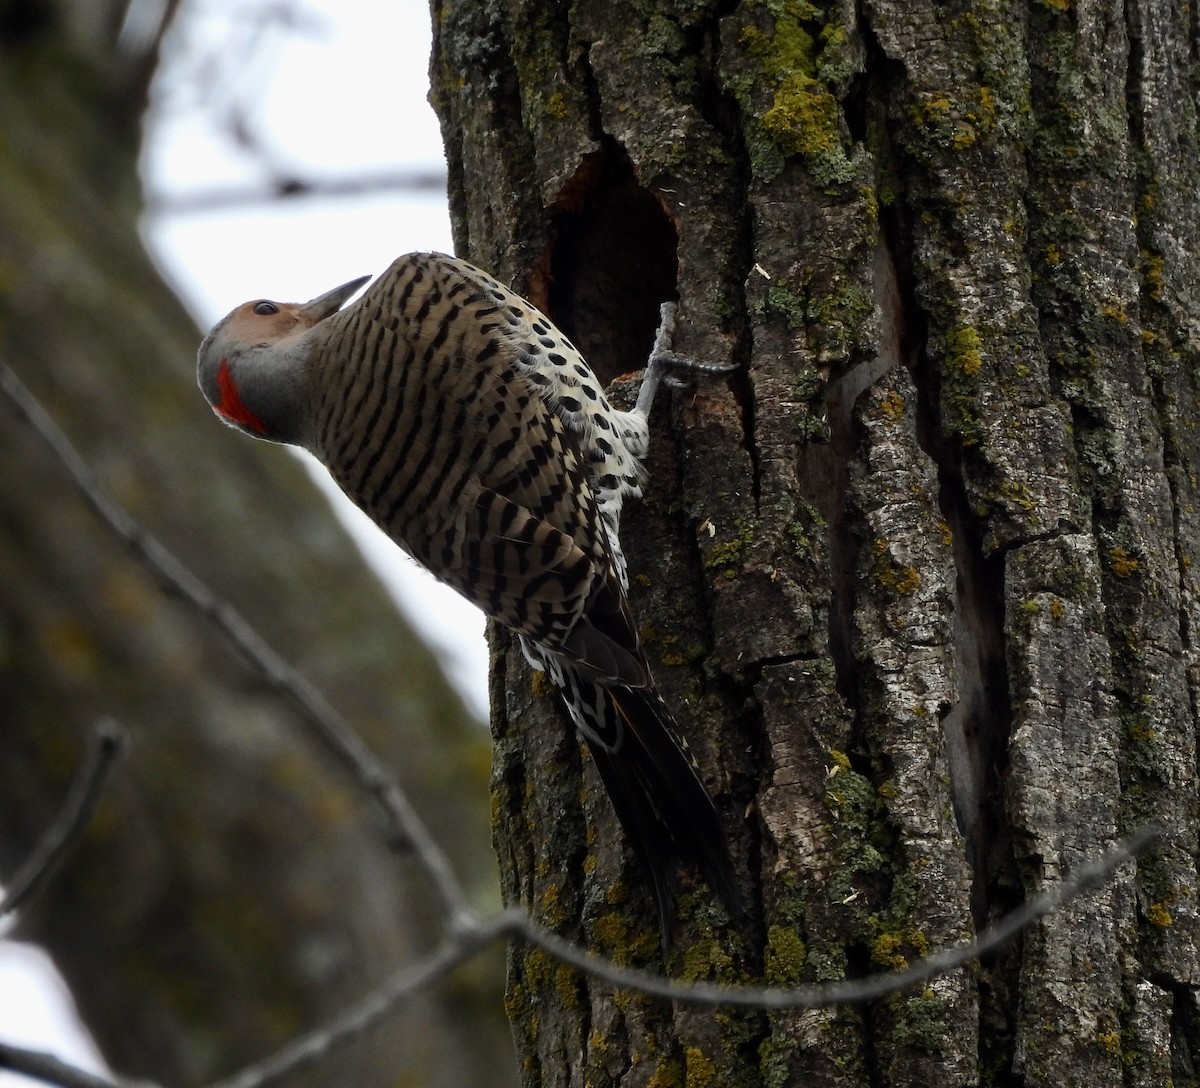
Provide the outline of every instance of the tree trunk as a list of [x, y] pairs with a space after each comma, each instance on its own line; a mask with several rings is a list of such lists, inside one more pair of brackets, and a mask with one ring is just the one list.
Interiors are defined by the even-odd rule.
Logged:
[[[88, 510], [45, 445], [0, 402], [0, 875], [10, 875], [56, 811], [92, 720], [107, 713], [125, 722], [134, 739], [91, 830], [46, 893], [23, 913], [21, 932], [50, 948], [104, 1054], [119, 1073], [184, 1086], [230, 1072], [332, 1016], [433, 943], [440, 925], [420, 871], [383, 841], [382, 822], [365, 797], [312, 741], [298, 715], [181, 604], [169, 598]], [[138, 239], [137, 127], [154, 58], [115, 44], [124, 3], [3, 4], [0, 21], [0, 354], [69, 432], [110, 491], [319, 685], [397, 772], [483, 901], [491, 900], [485, 800], [486, 739], [453, 696], [432, 659], [398, 617], [298, 462], [282, 449], [244, 441], [215, 422], [195, 387], [194, 362], [199, 333], [150, 264]], [[499, 986], [481, 969], [422, 999], [306, 1082], [393, 1085], [406, 1078], [443, 1086], [503, 1084], [513, 1056], [501, 1018]]]
[[624, 530], [634, 601], [661, 688], [683, 723], [724, 814], [745, 883], [762, 907], [751, 929], [731, 928], [704, 884], [684, 882], [676, 936], [662, 964], [650, 905], [595, 776], [557, 705], [510, 647], [492, 677], [497, 837], [504, 891], [549, 927], [612, 957], [689, 978], [807, 983], [888, 970], [970, 935], [1149, 819], [1165, 829], [1154, 851], [978, 966], [865, 1006], [764, 1015], [695, 1011], [612, 991], [519, 946], [510, 952], [508, 1002], [526, 1085], [1154, 1085], [1190, 1083], [1200, 1034], [1197, 987], [1195, 664], [1200, 514], [1196, 387], [1200, 324], [1196, 28], [1187, 10], [1165, 2], [985, 4], [644, 3], [435, 0], [434, 100], [446, 133], [458, 251], [509, 280], [549, 311], [607, 379], [640, 366], [652, 339], [656, 303], [678, 294], [683, 314], [677, 349], [739, 370], [657, 406], [646, 503]]

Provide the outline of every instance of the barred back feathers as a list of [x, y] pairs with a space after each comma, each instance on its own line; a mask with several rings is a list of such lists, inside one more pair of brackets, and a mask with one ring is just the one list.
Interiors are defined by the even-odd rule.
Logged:
[[219, 322], [200, 347], [198, 383], [220, 418], [250, 435], [303, 446], [322, 461], [348, 496], [412, 557], [518, 636], [529, 661], [552, 678], [592, 756], [654, 895], [665, 945], [671, 924], [674, 864], [698, 864], [735, 914], [741, 903], [721, 822], [671, 714], [656, 692], [626, 596], [626, 567], [618, 536], [623, 503], [641, 496], [641, 463], [649, 444], [646, 413], [615, 410], [577, 349], [539, 310], [466, 261], [430, 252], [399, 257], [353, 306], [341, 307], [364, 281], [355, 280], [303, 305], [250, 301]]

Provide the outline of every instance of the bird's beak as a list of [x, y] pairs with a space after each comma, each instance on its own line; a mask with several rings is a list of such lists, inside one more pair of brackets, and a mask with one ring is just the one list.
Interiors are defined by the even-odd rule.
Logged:
[[315, 324], [327, 318], [338, 311], [345, 302], [363, 285], [373, 277], [368, 275], [357, 278], [319, 296], [301, 306], [298, 311], [301, 316], [310, 320]]

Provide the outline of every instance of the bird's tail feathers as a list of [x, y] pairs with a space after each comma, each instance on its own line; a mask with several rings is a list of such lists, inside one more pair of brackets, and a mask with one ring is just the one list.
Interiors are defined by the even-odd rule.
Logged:
[[736, 881], [724, 827], [692, 757], [663, 700], [654, 689], [595, 685], [576, 674], [573, 679], [588, 721], [576, 718], [630, 845], [651, 883], [665, 946], [670, 933], [674, 902], [674, 868], [679, 861], [697, 865], [736, 919], [745, 915], [744, 900]]

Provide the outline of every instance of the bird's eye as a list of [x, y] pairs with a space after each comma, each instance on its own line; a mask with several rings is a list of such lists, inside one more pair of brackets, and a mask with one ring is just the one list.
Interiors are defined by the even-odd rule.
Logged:
[[260, 301], [253, 306], [253, 313], [257, 315], [264, 316], [272, 315], [279, 312], [278, 306], [269, 301]]

